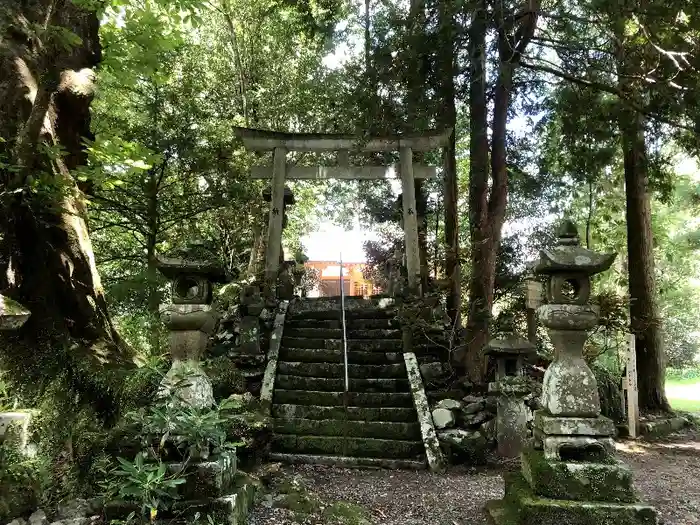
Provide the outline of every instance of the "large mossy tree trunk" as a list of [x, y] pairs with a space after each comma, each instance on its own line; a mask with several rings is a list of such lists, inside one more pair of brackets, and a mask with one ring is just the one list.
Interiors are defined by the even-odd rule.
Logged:
[[19, 3], [5, 3], [0, 9], [0, 129], [0, 173], [2, 188], [2, 292], [24, 304], [32, 313], [28, 322], [2, 346], [4, 365], [27, 385], [42, 386], [59, 376], [65, 377], [95, 403], [110, 404], [109, 396], [98, 392], [94, 372], [108, 364], [126, 364], [130, 362], [130, 352], [120, 339], [110, 320], [85, 219], [86, 212], [84, 199], [71, 172], [86, 162], [83, 137], [90, 137], [90, 105], [94, 89], [94, 68], [100, 61], [97, 14], [69, 0], [32, 0]]

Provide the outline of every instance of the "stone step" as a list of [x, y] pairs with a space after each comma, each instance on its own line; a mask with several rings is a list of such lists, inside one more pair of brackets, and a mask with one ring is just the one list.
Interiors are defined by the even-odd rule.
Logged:
[[[314, 377], [291, 375], [278, 374], [275, 383], [275, 388], [286, 390], [314, 390], [340, 392], [344, 389], [344, 379], [340, 378], [336, 379], [323, 377]], [[355, 392], [409, 392], [409, 384], [408, 379], [388, 379], [384, 378], [378, 379], [352, 378], [349, 382], [350, 391]]]
[[[284, 333], [284, 337], [296, 338], [319, 339], [332, 339], [343, 340], [343, 332], [342, 328], [294, 327], [285, 326]], [[386, 338], [393, 339], [401, 339], [401, 331], [398, 329], [353, 329], [347, 328], [346, 331], [348, 339], [382, 339]]]
[[[389, 318], [378, 318], [356, 319], [346, 318], [346, 330], [353, 330], [384, 329], [396, 329], [400, 328], [399, 321]], [[342, 322], [340, 316], [340, 312], [337, 319], [316, 319], [294, 318], [288, 318], [285, 322], [285, 329], [290, 328], [342, 329]]]
[[273, 424], [274, 432], [278, 434], [295, 434], [307, 436], [346, 436], [355, 438], [359, 437], [405, 440], [421, 440], [420, 427], [418, 423], [374, 421], [364, 421], [332, 419], [276, 418]]
[[272, 416], [283, 418], [329, 419], [368, 421], [405, 422], [412, 423], [417, 421], [417, 416], [414, 408], [395, 408], [350, 406], [346, 408], [339, 406], [304, 405], [298, 404], [274, 404], [272, 408]]
[[[289, 375], [310, 377], [331, 378], [335, 379], [340, 378], [344, 378], [345, 364], [332, 363], [295, 362], [283, 361], [278, 363], [277, 373], [281, 375]], [[348, 374], [350, 378], [364, 378], [369, 379], [390, 378], [405, 379], [407, 375], [404, 363], [398, 363], [394, 364], [375, 365], [357, 364], [348, 364]]]
[[271, 453], [268, 458], [272, 461], [293, 464], [314, 464], [332, 466], [346, 468], [376, 468], [397, 469], [420, 470], [426, 469], [426, 462], [422, 460], [394, 459], [366, 457], [357, 457], [328, 455], [306, 454], [282, 453]]
[[[282, 389], [277, 383], [273, 397], [273, 404], [295, 404], [311, 406], [343, 407], [345, 393], [341, 391], [330, 391], [292, 390]], [[396, 393], [382, 392], [347, 392], [348, 406], [362, 407], [407, 408], [413, 407], [413, 399], [411, 394], [407, 392]]]
[[[348, 350], [357, 351], [384, 351], [403, 352], [402, 340], [398, 339], [381, 339], [377, 340], [367, 339], [348, 339], [347, 344]], [[303, 338], [287, 337], [285, 334], [282, 340], [282, 345], [286, 347], [328, 349], [343, 350], [343, 341], [339, 339]]]
[[[312, 349], [304, 348], [282, 347], [280, 351], [280, 360], [291, 361], [317, 363], [344, 363], [344, 357], [342, 349], [338, 350], [332, 349]], [[348, 351], [348, 362], [352, 364], [362, 364], [373, 365], [403, 363], [404, 361], [402, 352], [374, 352]]]
[[402, 459], [418, 459], [424, 454], [424, 448], [422, 441], [393, 440], [389, 439], [341, 437], [333, 436], [311, 436], [288, 434], [272, 434], [271, 447], [273, 452], [285, 452], [311, 454], [319, 454]]
[[[362, 308], [346, 308], [345, 314], [346, 320], [353, 319], [395, 319], [397, 314], [397, 310], [390, 308], [360, 307]], [[340, 305], [327, 309], [298, 309], [290, 312], [290, 319], [296, 319], [333, 320], [340, 320], [341, 316]]]

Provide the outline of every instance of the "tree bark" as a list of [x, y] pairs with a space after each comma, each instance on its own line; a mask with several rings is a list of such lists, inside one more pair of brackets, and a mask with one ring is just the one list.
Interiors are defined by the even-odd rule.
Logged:
[[[3, 202], [2, 240], [3, 272], [2, 292], [24, 304], [32, 313], [30, 319], [5, 348], [3, 357], [13, 371], [23, 374], [23, 382], [44, 382], [64, 373], [79, 373], [59, 356], [64, 351], [70, 357], [87, 357], [92, 364], [129, 364], [132, 355], [112, 325], [96, 265], [85, 218], [84, 198], [71, 175], [72, 170], [85, 163], [86, 155], [82, 145], [83, 137], [90, 137], [89, 106], [93, 96], [94, 68], [100, 61], [97, 15], [71, 2], [42, 0], [23, 4], [0, 15], [6, 18], [1, 25], [13, 28], [0, 43], [0, 131], [4, 142], [0, 143], [0, 156], [16, 169], [1, 172], [2, 190], [13, 196]], [[69, 50], [57, 42], [41, 41], [49, 33], [37, 34], [37, 28], [63, 27], [81, 38], [81, 42]]]
[[517, 18], [502, 11], [501, 6], [494, 10], [498, 40], [498, 74], [494, 97], [490, 166], [489, 170], [488, 116], [485, 57], [487, 26], [487, 6], [485, 0], [478, 0], [474, 7], [470, 32], [469, 52], [470, 62], [470, 89], [469, 102], [471, 122], [470, 137], [470, 187], [469, 205], [471, 253], [471, 267], [465, 362], [470, 381], [481, 382], [484, 372], [482, 352], [488, 340], [496, 271], [496, 260], [506, 211], [508, 188], [507, 157], [507, 123], [513, 88], [513, 76], [522, 55], [535, 32], [539, 5], [536, 0], [528, 0]]
[[[640, 410], [651, 411], [670, 411], [671, 409], [665, 394], [665, 356], [661, 331], [661, 321], [658, 315], [654, 269], [653, 238], [646, 143], [644, 133], [644, 116], [622, 101], [618, 118], [623, 152], [626, 196], [626, 211], [631, 330], [635, 335]], [[628, 6], [626, 0], [618, 0], [617, 18], [614, 23], [617, 46], [617, 61], [620, 92], [624, 95], [626, 101], [638, 102], [644, 97], [645, 87], [633, 80], [642, 66], [644, 55], [625, 34], [625, 23], [629, 19], [632, 5]]]
[[469, 32], [469, 43], [468, 48], [470, 64], [469, 86], [470, 132], [469, 204], [470, 248], [471, 270], [469, 282], [469, 300], [467, 326], [466, 353], [464, 357], [466, 369], [471, 379], [481, 380], [481, 352], [488, 338], [488, 320], [493, 293], [488, 283], [493, 282], [495, 273], [495, 257], [491, 256], [494, 252], [490, 245], [490, 237], [488, 233], [488, 201], [489, 155], [486, 84], [486, 44], [487, 20], [486, 1], [480, 0], [475, 3], [472, 21]]
[[455, 58], [455, 23], [450, 1], [441, 4], [439, 27], [441, 37], [440, 58], [440, 97], [443, 101], [442, 126], [453, 129], [448, 145], [443, 148], [444, 196], [444, 217], [445, 269], [449, 284], [446, 303], [448, 315], [453, 327], [458, 328], [461, 323], [460, 315], [461, 297], [461, 272], [459, 254], [458, 193], [456, 155], [456, 112], [454, 79], [456, 75]]
[[624, 156], [628, 257], [631, 329], [635, 335], [640, 409], [648, 411], [671, 411], [665, 392], [665, 358], [661, 328], [661, 321], [658, 315], [654, 269], [653, 236], [651, 225], [651, 212], [646, 157], [646, 147], [643, 132], [642, 116], [636, 112], [621, 119], [620, 123]]

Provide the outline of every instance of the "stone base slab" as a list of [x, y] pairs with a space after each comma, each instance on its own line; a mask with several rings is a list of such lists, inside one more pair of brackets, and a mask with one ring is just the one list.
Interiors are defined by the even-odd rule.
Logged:
[[549, 498], [569, 500], [594, 501], [602, 501], [618, 503], [632, 503], [636, 499], [632, 484], [632, 473], [621, 461], [613, 460], [609, 463], [551, 461], [545, 460], [543, 452], [528, 448], [522, 452], [522, 473], [535, 494]]
[[506, 484], [506, 495], [503, 500], [489, 501], [486, 506], [486, 510], [492, 522], [497, 525], [657, 525], [657, 517], [655, 509], [646, 505], [635, 503], [614, 503], [564, 500], [544, 498], [535, 495], [520, 473], [510, 473], [505, 476]]
[[538, 429], [542, 434], [555, 435], [606, 436], [604, 437], [614, 436], [616, 431], [614, 422], [608, 418], [601, 416], [595, 418], [579, 417], [559, 417], [550, 415], [544, 410], [538, 410], [534, 412], [533, 427]]
[[185, 464], [181, 463], [168, 463], [168, 473], [175, 474], [184, 470], [186, 482], [178, 486], [178, 494], [184, 500], [210, 497], [215, 498], [227, 493], [231, 488], [236, 470], [236, 453], [226, 452], [219, 455], [217, 460]]

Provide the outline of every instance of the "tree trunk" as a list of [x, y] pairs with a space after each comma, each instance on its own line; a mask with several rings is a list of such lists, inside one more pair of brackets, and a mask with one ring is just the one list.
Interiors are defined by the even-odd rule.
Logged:
[[500, 3], [494, 11], [498, 36], [498, 76], [494, 91], [490, 170], [491, 184], [489, 189], [489, 159], [487, 115], [488, 111], [485, 81], [487, 74], [485, 65], [487, 21], [487, 8], [485, 0], [479, 0], [475, 5], [470, 32], [469, 52], [470, 60], [470, 115], [471, 119], [470, 140], [470, 229], [472, 272], [470, 278], [470, 288], [465, 363], [470, 379], [476, 382], [482, 382], [484, 370], [482, 353], [489, 337], [489, 325], [493, 303], [497, 256], [506, 209], [508, 184], [507, 161], [507, 123], [513, 88], [513, 76], [522, 54], [533, 37], [536, 27], [539, 4], [536, 0], [527, 3], [524, 12], [519, 12], [517, 17], [504, 12]]
[[[93, 94], [94, 68], [100, 60], [97, 16], [71, 1], [35, 1], [13, 11], [4, 11], [2, 25], [14, 28], [0, 45], [4, 48], [0, 58], [0, 132], [4, 142], [0, 143], [0, 156], [17, 169], [2, 172], [2, 190], [13, 195], [4, 202], [2, 227], [3, 292], [25, 305], [32, 313], [30, 319], [3, 349], [5, 361], [13, 372], [22, 374], [23, 383], [42, 383], [64, 373], [75, 377], [81, 373], [72, 358], [87, 357], [92, 364], [116, 363], [125, 364], [131, 360], [130, 351], [121, 341], [110, 320], [86, 224], [84, 200], [70, 172], [86, 161], [81, 138], [90, 136], [89, 107]], [[82, 41], [68, 52], [59, 44], [39, 45], [39, 36], [29, 36], [32, 29], [57, 25], [79, 36]], [[63, 148], [63, 153], [47, 153], [46, 146]], [[38, 192], [31, 189], [34, 181], [38, 181]]]
[[456, 112], [454, 79], [456, 75], [455, 58], [455, 31], [453, 13], [450, 8], [451, 4], [446, 1], [441, 4], [439, 27], [441, 37], [440, 60], [440, 99], [443, 100], [442, 125], [453, 130], [448, 143], [443, 149], [444, 193], [444, 213], [445, 227], [444, 231], [445, 253], [445, 271], [450, 284], [447, 296], [447, 312], [453, 327], [458, 328], [461, 323], [460, 317], [461, 295], [461, 272], [459, 254], [458, 193], [456, 155]]
[[476, 4], [470, 29], [468, 50], [470, 63], [469, 99], [470, 119], [470, 156], [469, 201], [470, 250], [471, 268], [469, 283], [469, 301], [467, 325], [466, 353], [464, 357], [464, 363], [470, 378], [477, 381], [481, 381], [481, 350], [488, 339], [488, 320], [493, 293], [492, 288], [487, 284], [495, 278], [495, 258], [492, 265], [488, 255], [494, 251], [488, 246], [490, 239], [488, 232], [488, 201], [489, 155], [486, 84], [486, 43], [487, 21], [486, 1], [479, 0]]
[[665, 392], [665, 359], [661, 329], [661, 321], [658, 316], [654, 270], [653, 237], [651, 225], [651, 212], [646, 157], [646, 147], [643, 132], [642, 116], [637, 113], [633, 113], [621, 118], [620, 124], [623, 144], [626, 193], [626, 207], [631, 328], [636, 340], [639, 398], [640, 409], [648, 411], [671, 411]]
[[[621, 102], [619, 120], [624, 162], [625, 184], [631, 331], [635, 334], [640, 411], [671, 411], [665, 392], [665, 357], [661, 332], [661, 321], [658, 315], [654, 269], [653, 239], [646, 144], [644, 134], [644, 116]], [[626, 0], [619, 0], [617, 18], [614, 22], [618, 45], [617, 54], [620, 89], [627, 100], [638, 101], [643, 98], [645, 91], [634, 79], [643, 59], [643, 55], [625, 35], [625, 25], [630, 16]]]

